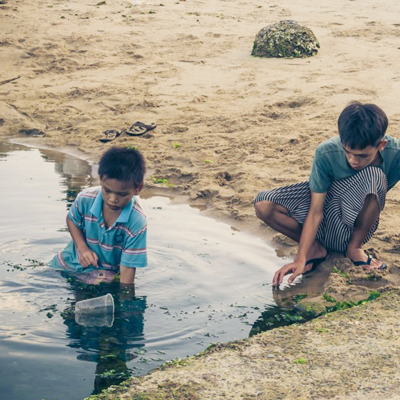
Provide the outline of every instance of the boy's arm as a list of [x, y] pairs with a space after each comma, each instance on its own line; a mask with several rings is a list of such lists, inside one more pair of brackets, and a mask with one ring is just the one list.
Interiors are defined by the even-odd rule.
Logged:
[[326, 193], [321, 193], [311, 192], [311, 201], [310, 208], [304, 223], [301, 235], [297, 254], [293, 262], [286, 265], [276, 272], [273, 279], [273, 285], [277, 286], [281, 284], [285, 275], [292, 273], [288, 281], [290, 283], [300, 274], [304, 273], [307, 254], [311, 247], [314, 241], [320, 224], [323, 218], [323, 209], [326, 196]]
[[120, 283], [123, 284], [133, 284], [135, 279], [136, 268], [128, 267], [120, 265]]
[[136, 269], [147, 266], [147, 225], [145, 220], [143, 220], [143, 224], [140, 230], [136, 231], [136, 234], [130, 237], [125, 244], [122, 254], [120, 264], [120, 284], [133, 284], [135, 279]]
[[82, 230], [77, 227], [69, 217], [67, 214], [66, 222], [68, 229], [78, 252], [79, 262], [85, 269], [91, 265], [97, 268], [98, 266], [98, 257], [96, 253], [89, 248], [85, 240]]

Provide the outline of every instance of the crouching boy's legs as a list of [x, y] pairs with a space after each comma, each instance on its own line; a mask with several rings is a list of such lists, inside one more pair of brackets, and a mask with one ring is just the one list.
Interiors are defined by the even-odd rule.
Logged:
[[[303, 183], [292, 185], [285, 187], [262, 192], [256, 197], [254, 204], [256, 215], [267, 225], [298, 243], [300, 240], [302, 229], [302, 225], [309, 210], [311, 197], [307, 181]], [[328, 250], [315, 239], [307, 255], [307, 260], [317, 259], [326, 257]], [[306, 272], [310, 270], [314, 266], [310, 263], [306, 265]]]
[[346, 256], [353, 261], [366, 262], [362, 267], [366, 270], [378, 269], [383, 266], [383, 262], [372, 257], [370, 264], [367, 264], [368, 258], [362, 247], [366, 240], [368, 235], [372, 228], [378, 221], [380, 213], [380, 207], [376, 195], [370, 194], [366, 196], [363, 208], [357, 217], [354, 226], [354, 232], [347, 248]]
[[384, 208], [387, 189], [387, 178], [381, 169], [375, 166], [368, 166], [353, 176], [333, 182], [328, 191], [324, 209], [324, 215], [319, 232], [323, 243], [331, 250], [344, 254], [355, 264], [366, 270], [384, 268], [383, 262], [369, 257], [361, 247], [370, 240], [378, 227], [380, 213]]
[[[387, 188], [387, 180], [382, 170], [374, 166], [368, 166], [353, 176], [333, 182], [328, 190], [324, 206], [324, 216], [317, 233], [316, 238], [307, 255], [307, 259], [326, 257], [327, 250], [344, 254], [354, 262], [367, 270], [380, 268], [384, 265], [382, 261], [369, 258], [361, 247], [371, 239], [378, 226], [380, 213], [384, 207]], [[262, 192], [255, 198], [255, 207], [256, 215], [268, 225], [279, 232], [292, 239], [299, 242], [304, 222], [310, 207], [311, 192], [307, 181], [302, 183]]]
[[283, 234], [293, 240], [299, 242], [301, 234], [301, 227], [299, 223], [293, 218], [288, 215], [288, 210], [284, 207], [278, 204], [274, 203], [270, 201], [259, 201], [254, 204], [256, 216], [260, 219], [266, 224], [275, 230]]

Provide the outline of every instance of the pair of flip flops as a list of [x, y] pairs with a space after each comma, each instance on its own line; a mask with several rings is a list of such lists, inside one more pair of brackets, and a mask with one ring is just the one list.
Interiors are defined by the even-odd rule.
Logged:
[[104, 137], [100, 138], [99, 140], [102, 142], [109, 142], [114, 140], [122, 134], [122, 131], [118, 130], [116, 130], [110, 129], [112, 130], [108, 130], [104, 131]]
[[[373, 259], [373, 257], [369, 254], [367, 254], [368, 259], [366, 260], [368, 261], [355, 261], [351, 260], [354, 265], [357, 266], [369, 266], [371, 263]], [[382, 263], [381, 267], [377, 268], [377, 270], [385, 270], [387, 269], [387, 265], [384, 263]]]
[[[131, 125], [131, 127], [126, 130], [125, 131], [126, 134], [130, 136], [141, 136], [145, 134], [147, 132], [152, 130], [156, 128], [157, 125], [155, 123], [151, 124], [146, 124], [142, 122], [138, 121], [135, 122], [135, 123]], [[114, 140], [122, 134], [123, 132], [122, 130], [118, 130], [110, 129], [111, 130], [106, 130], [104, 133], [104, 137], [98, 139], [102, 142], [109, 142]]]
[[155, 129], [157, 125], [154, 123], [150, 124], [146, 124], [139, 121], [136, 121], [130, 128], [125, 131], [127, 135], [134, 136], [140, 136], [151, 130]]
[[314, 258], [307, 261], [306, 260], [306, 265], [312, 264], [312, 265], [311, 269], [303, 273], [303, 275], [306, 275], [316, 270], [316, 269], [320, 264], [326, 260], [327, 256], [319, 258]]
[[[303, 275], [309, 274], [310, 273], [316, 270], [316, 269], [320, 264], [326, 260], [327, 256], [320, 258], [316, 258], [308, 260], [305, 265], [313, 264], [310, 270], [305, 272]], [[370, 265], [373, 259], [373, 258], [370, 254], [366, 254], [368, 258], [367, 261], [355, 261], [351, 260], [354, 265], [357, 266], [365, 266]], [[388, 266], [384, 263], [380, 267], [376, 269], [380, 270], [386, 270]]]

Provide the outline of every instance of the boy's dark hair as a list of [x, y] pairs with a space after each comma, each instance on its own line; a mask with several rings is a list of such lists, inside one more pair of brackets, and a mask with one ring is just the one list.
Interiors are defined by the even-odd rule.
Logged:
[[377, 147], [383, 138], [388, 126], [388, 119], [384, 111], [374, 104], [364, 104], [356, 101], [349, 104], [341, 113], [338, 120], [338, 128], [340, 137], [342, 144], [354, 149], [363, 149], [369, 146]]
[[100, 160], [99, 165], [98, 173], [100, 177], [107, 176], [107, 178], [115, 179], [132, 183], [132, 184], [135, 189], [141, 186], [143, 182], [146, 169], [144, 158], [140, 152], [132, 148], [126, 147], [112, 147], [103, 154]]

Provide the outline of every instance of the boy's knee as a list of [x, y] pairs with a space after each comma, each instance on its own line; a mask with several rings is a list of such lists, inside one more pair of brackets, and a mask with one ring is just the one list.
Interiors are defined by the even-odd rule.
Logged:
[[254, 204], [254, 205], [256, 216], [265, 222], [268, 222], [270, 219], [274, 210], [275, 203], [268, 201], [260, 201]]

